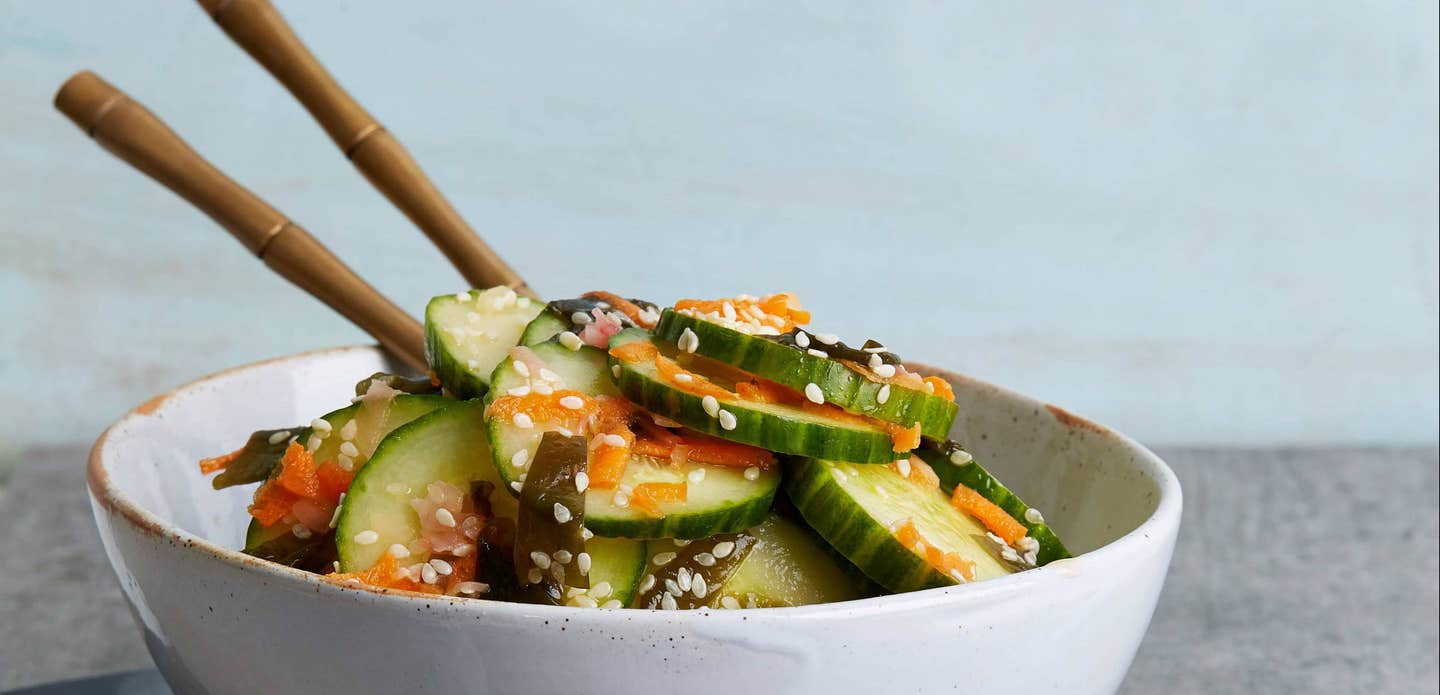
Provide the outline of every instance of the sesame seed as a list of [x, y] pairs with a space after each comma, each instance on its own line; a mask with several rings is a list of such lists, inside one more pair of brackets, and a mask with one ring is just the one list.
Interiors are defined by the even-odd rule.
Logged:
[[652, 559], [652, 563], [657, 566], [663, 566], [674, 560], [677, 556], [677, 554], [673, 552], [663, 552], [655, 555]]
[[572, 599], [572, 603], [577, 607], [592, 608], [598, 607], [597, 601], [589, 596], [581, 595]]
[[722, 559], [727, 557], [735, 550], [735, 544], [731, 541], [723, 541], [716, 544], [712, 552], [714, 557]]
[[660, 605], [662, 610], [676, 610], [678, 607], [673, 595], [667, 593], [662, 597]]
[[333, 513], [328, 525], [330, 529], [336, 528], [339, 519], [343, 510], [343, 504], [345, 493], [342, 493], [340, 497], [340, 501]]
[[451, 564], [444, 560], [438, 558], [430, 560], [429, 564], [440, 576], [448, 576], [453, 573], [453, 568]]
[[472, 299], [472, 295], [468, 292], [459, 292], [454, 295], [454, 299], [460, 302], [468, 302]]
[[601, 582], [592, 586], [589, 592], [592, 597], [599, 599], [607, 598], [612, 592], [612, 587], [610, 583], [602, 580]]
[[519, 481], [513, 481], [509, 483], [509, 487], [513, 490], [518, 493], [522, 490], [522, 483]]
[[839, 339], [836, 335], [825, 333], [814, 334], [814, 338], [818, 341], [826, 345], [833, 345], [837, 343]]
[[718, 401], [713, 395], [707, 395], [702, 398], [702, 408], [710, 417], [717, 417], [718, 413], [720, 409]]
[[877, 368], [883, 365], [884, 362], [880, 355], [876, 353], [871, 353], [869, 358], [868, 363], [871, 368]]
[[312, 533], [309, 528], [301, 524], [297, 523], [292, 526], [291, 531], [295, 537], [303, 540], [311, 537]]
[[704, 577], [698, 574], [693, 577], [691, 584], [691, 593], [698, 599], [704, 599], [708, 593], [708, 585]]
[[586, 552], [581, 552], [575, 557], [577, 569], [582, 576], [588, 575], [592, 565], [592, 557]]
[[552, 554], [552, 559], [557, 562], [563, 565], [568, 564], [572, 561], [573, 557], [572, 553], [568, 550], [564, 549], [559, 549]]
[[654, 423], [658, 426], [668, 428], [677, 428], [682, 426], [680, 423], [660, 415], [652, 414], [651, 417]]
[[732, 321], [736, 320], [737, 316], [734, 306], [729, 302], [727, 301], [722, 303], [722, 314], [727, 320]]
[[515, 426], [522, 429], [529, 429], [533, 427], [533, 421], [526, 413], [515, 413], [511, 420]]
[[622, 490], [617, 490], [614, 495], [612, 501], [615, 506], [624, 508], [629, 506], [629, 494]]
[[690, 482], [698, 484], [704, 480], [706, 476], [706, 470], [703, 468], [695, 468], [688, 473], [687, 477]]
[[570, 318], [572, 323], [579, 325], [586, 325], [593, 322], [593, 318], [589, 315], [580, 311], [578, 311], [571, 314]]
[[399, 543], [395, 543], [389, 547], [388, 551], [393, 558], [398, 559], [402, 559], [410, 556], [410, 551], [406, 545]]
[[893, 377], [896, 373], [896, 369], [894, 365], [887, 364], [883, 364], [874, 368], [874, 371], [878, 377], [887, 378]]
[[1033, 524], [1044, 524], [1044, 517], [1038, 509], [1028, 508], [1024, 514], [1025, 520]]
[[722, 597], [720, 602], [722, 608], [733, 610], [741, 608], [739, 601], [732, 596], [726, 596]]
[[699, 337], [691, 329], [686, 327], [677, 341], [677, 348], [684, 352], [693, 354], [699, 348]]
[[680, 595], [682, 592], [676, 579], [670, 578], [664, 579], [664, 587], [665, 585], [667, 595]]
[[829, 357], [828, 353], [814, 348], [806, 349], [807, 354], [816, 357], [823, 358], [827, 358]]
[[552, 562], [550, 555], [542, 551], [532, 551], [529, 555], [534, 565], [541, 570], [550, 569]]
[[312, 434], [307, 438], [306, 447], [307, 451], [313, 454], [323, 444], [323, 438], [317, 434]]
[[603, 435], [605, 444], [612, 447], [623, 447], [628, 445], [624, 437], [617, 434], [609, 433]]
[[677, 571], [676, 582], [682, 593], [690, 591], [692, 584], [692, 573], [690, 569], [686, 567], [682, 567]]
[[758, 479], [760, 472], [759, 468], [755, 466], [751, 466], [746, 468], [743, 474], [746, 480], [751, 481], [759, 480]]
[[488, 584], [474, 581], [466, 581], [456, 585], [457, 593], [473, 595], [488, 592], [489, 588]]
[[578, 351], [584, 344], [577, 335], [568, 331], [559, 333], [558, 340], [560, 344], [572, 351]]
[[559, 401], [560, 405], [567, 409], [576, 410], [583, 408], [585, 404], [584, 399], [574, 395], [562, 397]]
[[615, 609], [622, 608], [623, 606], [622, 602], [617, 599], [612, 599], [605, 602], [598, 607], [608, 609]]
[[694, 558], [697, 564], [708, 567], [710, 566], [714, 566], [716, 562], [715, 556], [711, 553], [702, 552], [697, 554]]
[[611, 374], [616, 378], [620, 378], [622, 369], [620, 365], [616, 364], [611, 366]]
[[507, 395], [517, 397], [522, 397], [527, 395], [531, 392], [531, 388], [527, 385], [522, 385], [520, 386], [514, 387], [507, 390]]
[[473, 372], [478, 371], [480, 369], [478, 360], [472, 359], [466, 361], [466, 365], [467, 369]]
[[531, 390], [536, 394], [542, 396], [550, 396], [553, 392], [553, 387], [545, 383], [534, 383]]
[[1019, 549], [1027, 553], [1037, 551], [1039, 547], [1038, 541], [1032, 537], [1027, 535], [1019, 539], [1016, 544]]
[[369, 545], [373, 544], [379, 540], [379, 534], [373, 530], [363, 530], [355, 535], [352, 540], [359, 545]]
[[572, 517], [571, 511], [561, 503], [558, 502], [554, 504], [553, 513], [556, 522], [560, 524], [565, 524], [571, 521]]
[[510, 458], [510, 462], [513, 467], [524, 467], [528, 463], [529, 453], [528, 449], [520, 448]]
[[883, 384], [877, 393], [876, 400], [878, 404], [882, 405], [886, 403], [890, 395], [890, 384]]
[[966, 583], [967, 581], [962, 573], [958, 568], [949, 570], [949, 575], [959, 583]]
[[352, 441], [344, 441], [339, 448], [339, 452], [344, 455], [354, 458], [359, 457], [359, 451]]
[[316, 418], [311, 421], [310, 426], [317, 434], [321, 434], [322, 437], [329, 434], [333, 428], [330, 422], [322, 418]]
[[736, 429], [738, 423], [734, 414], [727, 410], [720, 409], [718, 413], [717, 417], [722, 428], [727, 431]]
[[656, 579], [653, 574], [647, 574], [642, 580], [638, 588], [639, 592], [647, 592], [655, 586]]
[[463, 544], [456, 547], [452, 550], [452, 555], [458, 558], [467, 556], [474, 552], [476, 548], [474, 545], [468, 544]]
[[423, 564], [420, 569], [422, 581], [427, 584], [435, 584], [438, 580], [439, 575], [435, 568], [429, 564]]
[[804, 331], [797, 331], [794, 338], [794, 341], [797, 346], [801, 348], [808, 348], [810, 344], [809, 336]]
[[337, 559], [332, 562], [333, 572], [339, 573], [341, 569], [340, 563]]
[[540, 569], [536, 568], [531, 568], [527, 573], [527, 579], [529, 584], [537, 584], [543, 581], [544, 575]]
[[354, 438], [357, 432], [358, 425], [353, 419], [346, 422], [346, 424], [341, 427], [340, 434], [342, 440], [350, 440]]
[[449, 510], [442, 507], [437, 509], [434, 513], [436, 521], [443, 526], [449, 528], [453, 528], [457, 526], [457, 521], [454, 516]]
[[582, 527], [581, 534], [582, 540], [589, 540], [594, 537], [593, 532], [588, 529]]
[[530, 372], [529, 367], [523, 362], [519, 360], [512, 360], [512, 368], [517, 374], [523, 377], [530, 377]]
[[968, 465], [974, 461], [974, 457], [969, 452], [958, 449], [951, 453], [949, 459], [952, 464], [959, 466]]
[[686, 547], [694, 541], [687, 539], [676, 538], [671, 540], [675, 546], [681, 548]]
[[588, 474], [584, 471], [578, 471], [574, 478], [575, 485], [577, 492], [583, 492], [588, 488], [589, 484]]
[[680, 372], [675, 374], [674, 378], [676, 382], [683, 383], [689, 383], [693, 381], [693, 376], [686, 372]]
[[825, 400], [823, 393], [818, 384], [812, 382], [807, 384], [804, 390], [806, 398], [811, 402], [817, 404], [823, 404]]
[[1001, 557], [1006, 560], [1012, 562], [1020, 562], [1020, 557], [1014, 549], [1007, 547], [1001, 551]]
[[897, 468], [902, 477], [909, 478], [911, 471], [911, 464], [908, 458], [904, 459], [897, 459], [896, 464]]

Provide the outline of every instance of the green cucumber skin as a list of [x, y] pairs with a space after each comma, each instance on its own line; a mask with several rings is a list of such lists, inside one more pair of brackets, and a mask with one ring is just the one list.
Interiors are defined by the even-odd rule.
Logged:
[[[670, 386], [637, 371], [634, 366], [611, 357], [610, 364], [621, 368], [616, 383], [622, 395], [646, 410], [674, 420], [691, 429], [720, 438], [756, 446], [780, 453], [862, 464], [889, 463], [896, 458], [892, 440], [887, 433], [876, 429], [856, 429], [795, 420], [726, 402], [721, 407], [736, 416], [736, 428], [727, 430], [704, 410], [701, 397]], [[648, 336], [644, 332], [630, 329], [612, 338], [611, 347]]]
[[[494, 365], [483, 366], [478, 370], [470, 370], [465, 362], [455, 357], [446, 343], [444, 321], [437, 315], [441, 310], [453, 306], [457, 301], [453, 295], [439, 295], [431, 299], [426, 306], [424, 327], [425, 353], [430, 368], [443, 386], [456, 398], [463, 400], [483, 397], [489, 389], [489, 378]], [[524, 299], [525, 306], [504, 310], [518, 312], [529, 312], [530, 319], [543, 312], [544, 305], [540, 302]], [[473, 301], [479, 301], [489, 289], [479, 292], [472, 292]]]
[[674, 344], [687, 327], [699, 338], [696, 354], [718, 361], [802, 392], [812, 382], [819, 387], [826, 401], [851, 412], [908, 427], [919, 421], [923, 435], [942, 438], [947, 436], [958, 413], [958, 406], [952, 401], [927, 393], [892, 385], [887, 401], [881, 405], [876, 398], [883, 384], [871, 380], [834, 359], [817, 357], [780, 343], [753, 336], [666, 309], [655, 329], [655, 340]]
[[531, 346], [544, 342], [564, 331], [569, 330], [569, 324], [555, 315], [549, 310], [545, 308], [525, 328], [520, 340], [520, 345]]
[[788, 460], [784, 485], [788, 496], [806, 521], [822, 538], [874, 581], [891, 592], [900, 593], [956, 585], [955, 581], [932, 567], [922, 558], [903, 546], [892, 533], [862, 510], [845, 513], [858, 505], [816, 460], [798, 459]]
[[779, 486], [779, 480], [777, 475], [774, 484], [768, 485], [762, 480], [755, 481], [755, 485], [766, 487], [762, 493], [733, 505], [704, 512], [673, 514], [657, 519], [644, 516], [630, 517], [603, 517], [586, 514], [586, 526], [597, 536], [603, 537], [653, 540], [671, 538], [695, 541], [716, 534], [743, 531], [765, 520]]
[[1054, 531], [1045, 523], [1033, 523], [1025, 518], [1025, 513], [1030, 507], [976, 461], [961, 465], [953, 464], [944, 452], [935, 450], [928, 443], [916, 450], [916, 454], [933, 469], [940, 481], [941, 488], [948, 494], [958, 485], [964, 485], [978, 492], [981, 496], [1000, 507], [1029, 530], [1029, 534], [1040, 545], [1036, 555], [1036, 566], [1042, 566], [1056, 560], [1073, 557]]

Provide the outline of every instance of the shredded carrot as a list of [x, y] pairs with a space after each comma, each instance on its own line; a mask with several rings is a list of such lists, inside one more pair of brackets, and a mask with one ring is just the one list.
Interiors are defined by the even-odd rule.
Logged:
[[919, 446], [921, 437], [921, 427], [918, 421], [908, 428], [893, 424], [887, 424], [886, 428], [892, 438], [893, 450], [898, 453], [912, 450]]
[[453, 594], [460, 583], [475, 580], [478, 562], [476, 552], [472, 552], [467, 555], [449, 560], [452, 570], [446, 585], [446, 594]]
[[[770, 295], [762, 299], [737, 298], [713, 300], [682, 299], [675, 304], [675, 310], [689, 310], [701, 315], [708, 314], [730, 315], [726, 310], [726, 304], [737, 320], [759, 325], [769, 326], [781, 332], [787, 331], [799, 324], [804, 324], [810, 321], [810, 313], [800, 308], [800, 304], [793, 294], [785, 292]], [[759, 317], [752, 315], [751, 310], [759, 312]]]
[[752, 466], [764, 469], [774, 468], [777, 460], [770, 451], [757, 447], [696, 434], [686, 437], [684, 445], [688, 447], [687, 458], [691, 461], [728, 467], [747, 468]]
[[797, 405], [805, 402], [804, 395], [798, 391], [789, 388], [775, 382], [755, 377], [746, 381], [736, 383], [736, 392], [741, 398], [752, 402]]
[[223, 455], [209, 458], [200, 459], [199, 465], [202, 475], [207, 475], [225, 469], [239, 457], [244, 448]]
[[923, 487], [939, 488], [939, 479], [931, 467], [917, 456], [912, 455], [907, 459], [894, 461], [889, 467], [903, 477]]
[[685, 502], [687, 498], [688, 487], [686, 481], [677, 483], [645, 483], [634, 486], [630, 497], [631, 503], [653, 517], [660, 517], [664, 516], [659, 507], [660, 502]]
[[[626, 469], [632, 448], [636, 442], [635, 435], [627, 428], [622, 426], [616, 428], [611, 432], [598, 433], [592, 438], [587, 457], [587, 472], [590, 482], [590, 487], [598, 489], [612, 489], [618, 484]], [[624, 445], [616, 446], [606, 441], [610, 434], [618, 435], [625, 441]]]
[[947, 381], [938, 377], [930, 376], [922, 378], [924, 383], [933, 386], [934, 394], [935, 395], [953, 402], [956, 398], [951, 384]]
[[621, 312], [639, 326], [648, 329], [654, 328], [655, 323], [654, 319], [647, 319], [640, 307], [629, 301], [610, 292], [604, 291], [591, 291], [582, 295], [582, 297], [608, 302], [612, 308]]
[[674, 443], [657, 441], [657, 440], [637, 438], [631, 449], [631, 454], [650, 457], [660, 459], [665, 459], [670, 458], [676, 445]]
[[912, 520], [908, 519], [895, 529], [893, 535], [903, 546], [925, 558], [926, 562], [939, 571], [948, 574], [953, 570], [958, 570], [967, 582], [974, 579], [974, 563], [954, 553], [946, 553], [923, 537], [915, 526]]
[[883, 428], [891, 438], [893, 451], [898, 453], [912, 450], [920, 444], [921, 429], [918, 421], [909, 427], [880, 421], [872, 418], [848, 412], [831, 403], [818, 404], [805, 400], [800, 405], [803, 410], [830, 418], [864, 426]]
[[[578, 423], [595, 412], [598, 406], [594, 398], [580, 391], [569, 389], [563, 389], [544, 395], [532, 392], [522, 396], [504, 396], [494, 401], [486, 411], [487, 418], [494, 418], [503, 421], [511, 421], [518, 414], [524, 414], [537, 423], [546, 422], [563, 424], [572, 428], [577, 427]], [[566, 408], [561, 402], [568, 397], [580, 398], [581, 408]]]
[[274, 481], [290, 492], [300, 497], [316, 500], [322, 499], [319, 481], [313, 457], [309, 451], [297, 442], [290, 442], [280, 462], [281, 472]]
[[257, 489], [252, 502], [248, 509], [249, 514], [263, 526], [272, 526], [290, 513], [294, 504], [302, 498], [286, 489], [274, 481], [268, 481]]
[[321, 499], [332, 506], [338, 505], [340, 495], [348, 490], [354, 478], [354, 472], [345, 470], [334, 461], [326, 461], [319, 466], [316, 471]]
[[372, 567], [365, 570], [349, 573], [333, 573], [322, 575], [328, 580], [339, 583], [347, 583], [352, 580], [370, 586], [436, 594], [441, 593], [442, 589], [436, 585], [418, 582], [400, 574], [400, 568], [395, 557], [387, 550]]
[[654, 359], [659, 353], [654, 344], [647, 340], [637, 340], [617, 347], [610, 348], [609, 353], [616, 358], [623, 362], [630, 363], [646, 362]]
[[705, 377], [690, 372], [681, 367], [675, 362], [663, 356], [656, 355], [655, 364], [660, 379], [670, 385], [682, 390], [702, 397], [708, 395], [721, 400], [735, 400], [736, 394], [715, 384]]
[[980, 521], [988, 530], [1012, 546], [1028, 534], [1027, 528], [998, 506], [991, 502], [976, 491], [964, 485], [957, 485], [951, 497], [952, 505]]

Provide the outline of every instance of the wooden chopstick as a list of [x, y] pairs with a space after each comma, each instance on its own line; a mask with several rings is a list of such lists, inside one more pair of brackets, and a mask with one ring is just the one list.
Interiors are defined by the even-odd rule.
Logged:
[[270, 268], [337, 311], [377, 339], [383, 347], [421, 374], [427, 369], [423, 346], [423, 329], [418, 322], [375, 290], [303, 229], [209, 163], [145, 107], [92, 72], [82, 71], [69, 78], [56, 93], [54, 105], [104, 148], [182, 197], [220, 224]]
[[364, 176], [432, 240], [473, 287], [504, 285], [527, 297], [537, 297], [524, 280], [489, 247], [443, 196], [404, 147], [337, 83], [268, 0], [198, 0], [199, 4], [229, 36], [286, 87], [316, 119], [339, 148]]

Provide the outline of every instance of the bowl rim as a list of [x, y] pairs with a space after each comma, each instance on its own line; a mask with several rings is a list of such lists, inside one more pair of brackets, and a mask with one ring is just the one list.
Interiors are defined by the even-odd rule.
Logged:
[[991, 383], [938, 368], [916, 366], [950, 380], [997, 391], [999, 395], [1045, 408], [1063, 425], [1099, 436], [1111, 437], [1136, 454], [1136, 463], [1158, 483], [1159, 492], [1155, 510], [1127, 533], [1094, 550], [1041, 567], [986, 581], [826, 604], [770, 608], [760, 611], [711, 609], [676, 611], [621, 609], [588, 609], [436, 595], [328, 581], [315, 574], [255, 558], [187, 531], [162, 518], [127, 497], [112, 480], [102, 461], [111, 436], [130, 422], [156, 413], [173, 397], [213, 382], [247, 371], [290, 363], [299, 363], [352, 352], [384, 353], [377, 345], [354, 345], [305, 351], [228, 368], [185, 383], [145, 401], [126, 412], [100, 434], [88, 454], [86, 469], [87, 488], [96, 508], [113, 511], [140, 534], [171, 539], [176, 547], [197, 551], [234, 569], [260, 572], [282, 587], [323, 594], [335, 592], [373, 596], [377, 602], [396, 601], [399, 607], [410, 609], [420, 600], [435, 608], [442, 605], [464, 611], [512, 613], [514, 617], [551, 616], [554, 610], [569, 619], [623, 615], [626, 620], [674, 620], [689, 616], [753, 618], [757, 612], [766, 616], [802, 618], [923, 610], [937, 603], [981, 605], [1017, 593], [1037, 591], [1044, 586], [1076, 575], [1075, 564], [1096, 564], [1153, 551], [1154, 544], [1173, 543], [1181, 517], [1183, 497], [1177, 476], [1160, 457], [1127, 436], [1058, 407]]

